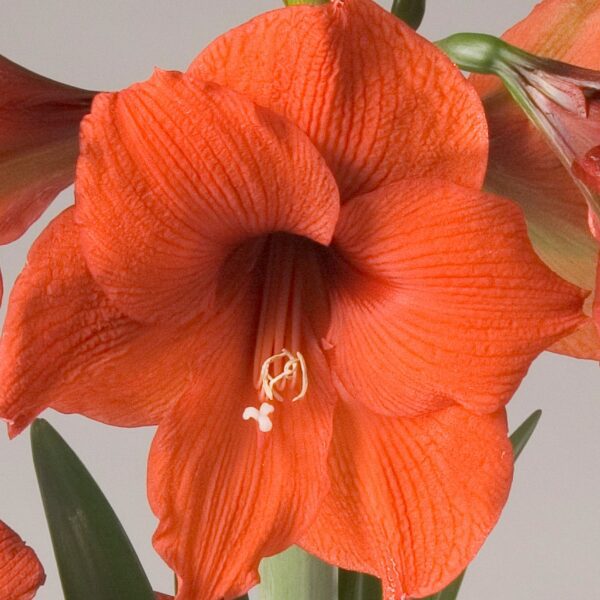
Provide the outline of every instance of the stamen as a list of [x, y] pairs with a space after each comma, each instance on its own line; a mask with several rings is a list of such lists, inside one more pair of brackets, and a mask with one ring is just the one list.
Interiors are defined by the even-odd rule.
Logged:
[[[285, 386], [285, 381], [296, 381], [296, 375], [299, 373], [301, 377], [301, 384], [299, 392], [290, 401], [295, 402], [305, 397], [308, 387], [308, 376], [306, 363], [302, 354], [298, 351], [295, 356], [288, 350], [284, 348], [278, 353], [265, 360], [262, 366], [261, 370], [259, 383], [265, 396], [270, 400], [284, 401], [284, 397], [277, 391], [276, 386], [281, 383]], [[287, 359], [281, 372], [275, 375], [270, 375], [271, 365], [281, 359]]]
[[245, 421], [252, 419], [257, 421], [258, 427], [261, 432], [266, 433], [270, 432], [273, 428], [273, 424], [269, 416], [275, 410], [273, 406], [263, 401], [259, 410], [254, 407], [247, 407], [244, 411], [242, 416]]

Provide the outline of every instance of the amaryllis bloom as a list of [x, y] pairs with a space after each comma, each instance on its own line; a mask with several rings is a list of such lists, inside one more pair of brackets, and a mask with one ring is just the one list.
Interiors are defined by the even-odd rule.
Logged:
[[26, 545], [21, 538], [4, 523], [0, 520], [0, 600], [31, 600], [40, 586], [44, 584], [45, 578], [44, 571], [33, 550]]
[[78, 151], [78, 134], [80, 121], [89, 111], [94, 93], [58, 83], [31, 72], [0, 56], [0, 244], [6, 244], [20, 237], [41, 214], [58, 193], [73, 182]]
[[[490, 127], [490, 160], [486, 188], [516, 200], [524, 210], [531, 238], [537, 252], [552, 269], [567, 280], [587, 290], [595, 290], [599, 247], [594, 238], [587, 203], [596, 211], [600, 205], [598, 158], [600, 143], [600, 74], [542, 59], [517, 67], [524, 94], [528, 94], [539, 129], [530, 122], [496, 78], [477, 75], [471, 79], [483, 99]], [[545, 0], [524, 20], [502, 35], [505, 41], [534, 54], [589, 69], [600, 70], [600, 1]], [[600, 338], [590, 318], [585, 326], [555, 346], [555, 350], [580, 357], [600, 359]], [[586, 306], [586, 314], [592, 315], [592, 296]]]
[[425, 596], [447, 585], [470, 561], [497, 520], [509, 490], [513, 464], [504, 408], [537, 353], [581, 324], [584, 293], [556, 277], [533, 253], [520, 210], [511, 202], [481, 192], [488, 148], [485, 118], [478, 97], [456, 68], [433, 46], [370, 0], [346, 0], [315, 7], [290, 7], [267, 13], [223, 36], [199, 56], [186, 74], [158, 71], [149, 80], [119, 93], [99, 95], [83, 123], [75, 205], [52, 223], [36, 243], [12, 295], [0, 350], [0, 411], [15, 436], [46, 406], [120, 425], [160, 424], [149, 458], [149, 497], [159, 522], [154, 545], [182, 581], [177, 598], [210, 600], [240, 596], [258, 581], [258, 561], [297, 543], [332, 564], [381, 577], [386, 600]]

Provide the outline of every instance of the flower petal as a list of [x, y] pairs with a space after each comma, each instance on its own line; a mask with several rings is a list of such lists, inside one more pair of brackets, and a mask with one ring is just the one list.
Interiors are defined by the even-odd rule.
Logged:
[[308, 134], [326, 159], [338, 182], [343, 200], [408, 177], [434, 176], [468, 186], [481, 187], [487, 159], [487, 133], [485, 119], [476, 96], [457, 69], [436, 48], [371, 0], [346, 0], [318, 6], [296, 6], [266, 13], [220, 37], [193, 62], [187, 74], [194, 78], [213, 81], [244, 93], [258, 103], [286, 116]]
[[88, 113], [95, 93], [64, 85], [39, 76], [0, 56], [0, 244], [6, 244], [20, 237], [41, 214], [58, 193], [73, 182], [78, 151], [79, 124], [84, 115]]
[[82, 154], [78, 164], [76, 188], [76, 215], [81, 226], [84, 254], [92, 274], [118, 306], [133, 318], [152, 322], [167, 319], [186, 320], [196, 315], [213, 300], [217, 273], [232, 250], [247, 239], [278, 230], [304, 236], [325, 244], [331, 240], [339, 211], [339, 198], [335, 182], [320, 155], [303, 133], [282, 118], [215, 84], [191, 84], [178, 73], [156, 72], [150, 80], [119, 93], [98, 95], [91, 114], [82, 125]]
[[11, 423], [10, 434], [17, 435], [41, 411], [47, 407], [70, 413], [75, 412], [115, 425], [128, 426], [156, 424], [166, 405], [177, 398], [187, 386], [195, 359], [195, 339], [199, 333], [199, 324], [192, 323], [185, 328], [146, 326], [132, 321], [121, 313], [104, 295], [87, 270], [79, 249], [79, 232], [74, 223], [74, 209], [67, 209], [46, 230], [31, 249], [26, 266], [12, 292], [0, 348], [0, 415]]
[[27, 546], [15, 532], [10, 529], [7, 525], [0, 521], [0, 600], [30, 600], [34, 597], [37, 590], [44, 583], [45, 579], [43, 568], [32, 549]]
[[600, 337], [597, 327], [591, 318], [585, 322], [585, 324], [570, 335], [554, 343], [549, 349], [553, 352], [581, 359], [600, 360]]
[[504, 410], [491, 415], [477, 416], [458, 406], [415, 418], [392, 418], [379, 416], [365, 409], [356, 409], [340, 404], [334, 416], [334, 436], [330, 459], [331, 491], [301, 545], [326, 561], [344, 568], [373, 574], [382, 579], [385, 600], [425, 596], [438, 591], [455, 578], [472, 559], [497, 521], [507, 498], [512, 476], [513, 463]]
[[509, 400], [537, 354], [585, 321], [581, 309], [585, 293], [554, 276], [532, 251], [520, 210], [508, 201], [442, 182], [415, 179], [357, 198], [345, 205], [334, 241], [347, 265], [341, 267], [332, 302], [332, 325], [328, 337], [333, 347], [334, 368], [341, 393], [379, 412], [395, 415], [415, 414], [458, 402], [475, 411], [493, 412]]
[[206, 321], [201, 350], [200, 373], [195, 388], [178, 402], [160, 424], [149, 457], [149, 496], [152, 508], [160, 521], [154, 540], [155, 548], [181, 579], [177, 600], [213, 600], [236, 597], [248, 591], [258, 580], [258, 565], [261, 558], [281, 551], [293, 543], [310, 522], [329, 487], [327, 476], [327, 454], [330, 442], [334, 392], [329, 387], [325, 360], [315, 345], [305, 349], [310, 376], [308, 395], [295, 403], [277, 403], [272, 414], [273, 430], [260, 434], [255, 421], [245, 421], [241, 418], [245, 408], [259, 403], [253, 380], [252, 360], [255, 346], [255, 312], [252, 286], [248, 285], [233, 301], [220, 303], [221, 310]]

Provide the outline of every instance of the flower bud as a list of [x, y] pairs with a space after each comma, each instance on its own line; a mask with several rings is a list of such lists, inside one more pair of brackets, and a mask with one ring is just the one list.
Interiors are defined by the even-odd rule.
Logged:
[[496, 75], [501, 78], [513, 98], [542, 133], [583, 194], [590, 209], [590, 229], [596, 238], [600, 241], [600, 232], [593, 222], [600, 217], [600, 72], [533, 55], [491, 36], [476, 34], [456, 34], [438, 44], [460, 67], [473, 72]]

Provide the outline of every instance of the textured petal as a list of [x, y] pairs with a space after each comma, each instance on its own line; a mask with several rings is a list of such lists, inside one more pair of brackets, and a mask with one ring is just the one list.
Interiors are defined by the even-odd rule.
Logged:
[[42, 567], [33, 550], [26, 545], [17, 534], [10, 529], [7, 525], [0, 521], [0, 600], [30, 600], [34, 597], [37, 590], [45, 582], [45, 575]]
[[60, 191], [73, 182], [78, 151], [79, 122], [88, 111], [95, 93], [64, 85], [39, 76], [0, 56], [0, 244], [8, 243], [19, 237], [39, 216]]
[[385, 600], [401, 600], [408, 597], [422, 597], [438, 591], [456, 577], [470, 562], [495, 524], [506, 501], [512, 477], [513, 459], [507, 435], [504, 410], [492, 415], [478, 416], [458, 407], [414, 418], [392, 418], [379, 416], [365, 409], [356, 410], [340, 404], [334, 416], [334, 434], [330, 462], [331, 492], [301, 545], [330, 563], [354, 570], [374, 574], [382, 579]]
[[82, 154], [78, 166], [76, 188], [76, 219], [82, 227], [82, 243], [89, 268], [109, 296], [131, 317], [145, 321], [192, 318], [210, 303], [215, 291], [216, 275], [231, 251], [246, 239], [274, 231], [286, 231], [328, 244], [332, 236], [339, 210], [339, 198], [335, 181], [316, 149], [300, 130], [275, 114], [230, 91], [213, 84], [191, 84], [178, 73], [156, 72], [150, 80], [122, 92], [98, 96], [82, 128]]
[[188, 72], [191, 77], [216, 82], [246, 94], [256, 102], [284, 115], [307, 133], [321, 152], [335, 175], [344, 200], [403, 178], [433, 176], [467, 186], [479, 187], [483, 180], [487, 155], [487, 140], [485, 119], [476, 96], [460, 74], [436, 48], [371, 0], [346, 0], [318, 6], [290, 7], [264, 14], [219, 38], [194, 61]]
[[492, 412], [508, 401], [537, 354], [585, 321], [581, 308], [585, 296], [580, 290], [560, 280], [533, 254], [520, 210], [507, 200], [441, 182], [417, 180], [397, 184], [352, 200], [343, 209], [335, 241], [342, 257], [332, 303], [333, 320], [328, 339], [333, 346], [334, 368], [341, 392], [377, 411], [400, 415], [413, 414], [458, 402], [476, 411]]
[[[537, 254], [560, 276], [584, 289], [593, 290], [598, 249], [589, 231], [585, 199], [542, 136], [512, 100], [497, 78], [477, 75], [470, 79], [483, 98], [490, 129], [490, 163], [485, 189], [516, 200], [524, 210], [531, 239]], [[600, 2], [596, 0], [545, 0], [537, 5], [529, 16], [504, 34], [503, 39], [532, 53], [588, 68], [600, 70], [600, 46], [597, 41], [600, 24]], [[596, 358], [600, 350], [599, 340], [589, 327], [560, 343], [554, 350], [585, 358]]]
[[184, 329], [142, 325], [131, 320], [114, 307], [91, 277], [80, 254], [78, 230], [73, 222], [74, 210], [69, 208], [49, 226], [30, 251], [27, 264], [12, 292], [0, 348], [0, 415], [11, 423], [10, 432], [15, 436], [41, 411], [49, 406], [64, 412], [75, 412], [116, 425], [133, 426], [157, 423], [166, 405], [182, 393], [191, 377], [199, 325], [191, 324]]
[[333, 395], [327, 382], [326, 363], [319, 350], [312, 345], [305, 350], [310, 375], [309, 395], [295, 403], [276, 403], [271, 433], [259, 433], [255, 421], [242, 421], [244, 408], [258, 404], [258, 394], [254, 386], [252, 365], [255, 343], [255, 303], [253, 291], [228, 302], [220, 302], [221, 310], [206, 321], [202, 345], [201, 374], [193, 390], [178, 402], [160, 424], [149, 458], [149, 494], [151, 505], [160, 522], [154, 540], [156, 549], [181, 579], [177, 600], [234, 598], [248, 591], [258, 580], [258, 565], [261, 558], [282, 551], [296, 540], [300, 532], [309, 524], [328, 489], [327, 454], [330, 443]]

